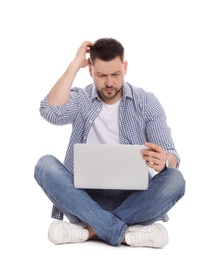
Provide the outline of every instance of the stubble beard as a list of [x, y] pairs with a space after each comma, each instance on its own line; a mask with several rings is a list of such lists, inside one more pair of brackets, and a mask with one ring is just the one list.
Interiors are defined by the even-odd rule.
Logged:
[[[114, 99], [117, 95], [122, 89], [122, 87], [119, 89], [112, 87], [107, 87], [105, 88], [103, 90], [99, 91], [98, 90], [99, 94], [103, 97], [101, 98], [108, 99]], [[112, 89], [111, 90], [109, 93], [108, 89]], [[105, 90], [106, 88], [106, 92]]]

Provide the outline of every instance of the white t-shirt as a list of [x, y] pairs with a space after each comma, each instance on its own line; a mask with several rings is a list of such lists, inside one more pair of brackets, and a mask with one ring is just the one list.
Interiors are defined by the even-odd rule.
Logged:
[[110, 105], [106, 104], [103, 101], [103, 106], [101, 111], [98, 116], [93, 123], [90, 129], [87, 140], [87, 143], [102, 144], [120, 144], [119, 131], [119, 110], [120, 100], [114, 104]]

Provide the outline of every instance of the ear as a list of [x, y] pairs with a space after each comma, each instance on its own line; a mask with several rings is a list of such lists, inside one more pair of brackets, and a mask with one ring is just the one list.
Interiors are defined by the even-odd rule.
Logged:
[[124, 71], [124, 75], [126, 75], [127, 71], [128, 63], [127, 61], [124, 61], [123, 66]]
[[90, 59], [88, 64], [89, 72], [89, 73], [92, 78], [93, 76], [93, 72], [92, 65], [90, 61]]

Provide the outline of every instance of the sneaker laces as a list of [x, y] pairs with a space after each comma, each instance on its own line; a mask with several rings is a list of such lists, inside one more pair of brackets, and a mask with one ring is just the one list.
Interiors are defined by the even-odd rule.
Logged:
[[130, 239], [130, 243], [135, 245], [136, 244], [144, 245], [149, 244], [153, 242], [151, 235], [152, 227], [143, 227], [141, 230], [137, 228], [132, 229], [134, 230], [129, 230], [129, 234], [131, 234]]
[[135, 246], [140, 246], [159, 247], [164, 247], [168, 242], [168, 235], [167, 231], [164, 226], [161, 226], [163, 225], [157, 223], [157, 224], [150, 225], [148, 226], [136, 225], [129, 227], [128, 232], [125, 236], [125, 240], [128, 245]]
[[64, 223], [63, 222], [62, 227], [64, 231], [63, 236], [63, 241], [65, 242], [72, 241], [76, 242], [83, 241], [87, 239], [87, 232], [83, 232], [86, 231], [83, 226], [72, 224], [68, 224]]

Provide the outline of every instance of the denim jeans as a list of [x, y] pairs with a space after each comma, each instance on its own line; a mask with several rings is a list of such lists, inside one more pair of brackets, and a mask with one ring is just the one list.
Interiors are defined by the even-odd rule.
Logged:
[[73, 174], [68, 171], [62, 163], [53, 156], [49, 155], [45, 155], [39, 159], [35, 167], [35, 179], [52, 202], [71, 222], [76, 222], [78, 219], [87, 225], [91, 226], [99, 238], [114, 246], [119, 246], [124, 238], [125, 233], [129, 226], [136, 224], [147, 225], [151, 224], [158, 220], [161, 216], [169, 211], [174, 205], [185, 193], [185, 181], [181, 173], [178, 169], [168, 168], [157, 174], [150, 180], [148, 189], [143, 191], [113, 190], [86, 190], [74, 188], [73, 181]]

